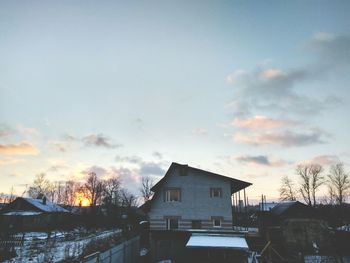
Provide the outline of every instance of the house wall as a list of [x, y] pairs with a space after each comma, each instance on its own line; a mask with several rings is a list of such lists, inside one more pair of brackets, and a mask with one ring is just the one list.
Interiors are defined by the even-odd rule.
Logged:
[[[202, 229], [232, 229], [231, 187], [230, 182], [221, 178], [204, 174], [194, 170], [188, 169], [187, 175], [180, 175], [180, 168], [175, 168], [167, 178], [166, 182], [163, 184], [162, 189], [158, 191], [153, 200], [151, 209], [149, 213], [150, 223], [151, 230], [162, 230], [166, 229], [166, 217], [179, 217], [179, 229], [190, 229], [192, 220], [202, 220]], [[165, 190], [168, 188], [181, 188], [181, 202], [164, 202]], [[222, 188], [222, 197], [210, 198], [210, 188]], [[212, 217], [222, 217], [221, 224], [221, 228], [213, 227]]]
[[4, 215], [0, 215], [0, 232], [3, 231], [5, 232], [10, 231], [18, 232], [27, 231], [46, 231], [50, 229], [63, 229], [71, 224], [72, 224], [72, 216], [68, 213], [43, 213], [38, 215], [27, 216], [11, 215], [12, 216]]

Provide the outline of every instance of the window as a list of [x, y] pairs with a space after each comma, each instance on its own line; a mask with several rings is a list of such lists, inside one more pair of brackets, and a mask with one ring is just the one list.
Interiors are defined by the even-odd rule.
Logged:
[[169, 230], [178, 229], [179, 225], [179, 221], [178, 218], [166, 218], [166, 229]]
[[210, 197], [215, 198], [221, 198], [222, 196], [222, 189], [220, 188], [210, 188]]
[[223, 218], [221, 217], [212, 217], [213, 227], [221, 227], [221, 222]]
[[168, 202], [180, 202], [180, 189], [169, 189], [165, 191], [165, 201]]
[[201, 221], [199, 220], [192, 220], [192, 229], [201, 229]]

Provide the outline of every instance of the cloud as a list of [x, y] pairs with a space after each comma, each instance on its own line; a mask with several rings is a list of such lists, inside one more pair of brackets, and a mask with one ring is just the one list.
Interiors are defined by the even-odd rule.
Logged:
[[235, 133], [232, 137], [235, 142], [243, 143], [257, 146], [264, 145], [276, 145], [289, 147], [296, 146], [303, 146], [315, 144], [319, 144], [324, 143], [322, 138], [324, 135], [322, 131], [314, 130], [307, 133], [297, 133], [290, 131], [275, 132], [275, 133], [271, 132], [265, 133], [239, 133], [241, 132]]
[[[315, 114], [332, 106], [338, 101], [333, 99], [334, 103], [330, 104], [324, 102], [330, 102], [328, 97], [318, 99], [299, 94], [296, 90], [297, 84], [302, 84], [309, 80], [313, 80], [316, 78], [314, 73], [303, 69], [297, 69], [286, 71], [279, 69], [265, 69], [259, 68], [251, 72], [239, 73], [241, 70], [230, 75], [230, 83], [235, 87], [234, 94], [234, 98], [229, 105], [233, 110], [236, 117], [245, 117], [252, 114], [253, 111], [260, 110], [282, 113], [305, 114]], [[335, 98], [334, 95], [330, 97]]]
[[34, 135], [35, 136], [39, 135], [39, 133], [37, 129], [24, 126], [20, 124], [16, 126], [16, 129], [20, 134], [32, 136]]
[[163, 154], [157, 151], [155, 151], [151, 154], [158, 159], [163, 159]]
[[271, 166], [278, 167], [287, 164], [287, 162], [283, 160], [280, 159], [276, 160], [271, 160], [268, 156], [264, 155], [255, 155], [257, 156], [249, 155], [244, 155], [240, 156], [236, 156], [229, 158], [232, 159], [232, 158], [239, 162], [243, 164], [252, 165], [258, 165]]
[[275, 79], [281, 77], [286, 76], [286, 72], [285, 74], [282, 70], [278, 69], [270, 69], [262, 71], [260, 75], [262, 78], [269, 79]]
[[113, 166], [109, 168], [105, 168], [100, 166], [91, 166], [80, 172], [86, 177], [87, 177], [89, 173], [94, 172], [99, 178], [103, 179], [107, 179], [113, 177], [118, 177], [121, 181], [121, 182], [125, 188], [126, 187], [130, 189], [138, 189], [140, 181], [140, 175], [138, 170], [121, 166], [122, 167], [115, 167]]
[[49, 145], [54, 149], [57, 151], [61, 152], [65, 152], [67, 151], [69, 147], [67, 143], [62, 141], [49, 141]]
[[312, 163], [313, 164], [317, 164], [325, 166], [331, 165], [336, 163], [340, 162], [340, 160], [338, 156], [334, 155], [318, 155], [320, 156], [316, 156], [311, 159], [302, 162], [300, 163], [308, 164]]
[[39, 150], [31, 143], [27, 141], [23, 141], [16, 144], [0, 144], [0, 154], [11, 155], [37, 155], [39, 152]]
[[152, 162], [145, 162], [141, 164], [140, 168], [140, 172], [141, 176], [146, 176], [153, 175], [158, 176], [163, 175], [165, 174], [165, 170], [163, 169], [161, 164]]
[[115, 158], [116, 161], [119, 162], [124, 162], [134, 164], [141, 164], [143, 161], [141, 157], [133, 155], [134, 156], [123, 156], [117, 155]]
[[121, 145], [119, 144], [113, 144], [111, 143], [109, 138], [108, 138], [102, 134], [92, 134], [87, 136], [82, 139], [85, 145], [90, 147], [92, 146], [97, 147], [114, 148], [121, 147]]
[[0, 124], [0, 138], [2, 137], [6, 137], [15, 133], [15, 130], [9, 127], [4, 124]]
[[153, 175], [155, 176], [164, 175], [165, 173], [164, 167], [165, 163], [161, 160], [159, 160], [162, 156], [157, 152], [154, 152], [153, 155], [160, 161], [155, 162], [151, 162], [143, 160], [143, 158], [134, 155], [132, 156], [121, 156], [117, 155], [115, 159], [118, 162], [128, 163], [129, 164], [136, 165], [135, 167], [138, 171], [141, 176], [146, 176]]
[[252, 156], [246, 155], [244, 156], [239, 156], [235, 157], [236, 160], [242, 163], [250, 163], [262, 165], [270, 165], [270, 162], [267, 156], [262, 155], [256, 156]]
[[61, 170], [65, 170], [69, 168], [69, 167], [64, 160], [60, 159], [50, 159], [48, 160], [51, 166], [49, 167], [47, 171], [50, 172], [57, 172]]
[[5, 159], [0, 159], [0, 166], [11, 165], [11, 164], [15, 164], [25, 161], [21, 159], [7, 158], [3, 158]]
[[328, 70], [334, 70], [334, 68], [341, 68], [346, 67], [347, 69], [350, 65], [350, 36], [346, 35], [335, 35], [324, 32], [319, 32], [314, 34], [310, 41], [308, 42], [307, 47], [318, 55], [318, 60], [322, 65], [326, 66]]
[[75, 141], [80, 140], [74, 136], [70, 134], [67, 133], [62, 136], [65, 141]]
[[251, 118], [241, 119], [243, 118], [236, 118], [232, 123], [232, 125], [236, 127], [250, 129], [254, 130], [269, 129], [267, 130], [274, 129], [289, 126], [294, 124], [296, 122], [288, 121], [289, 120], [276, 119], [263, 116], [255, 116]]
[[305, 92], [298, 91], [299, 87], [310, 82], [323, 80], [326, 76], [334, 73], [341, 69], [349, 70], [350, 64], [350, 36], [346, 35], [333, 35], [322, 32], [314, 35], [307, 43], [305, 51], [316, 56], [305, 66], [297, 66], [290, 69], [284, 69], [271, 67], [267, 64], [258, 66], [253, 70], [238, 69], [234, 71], [226, 77], [227, 82], [234, 87], [234, 98], [229, 105], [231, 106], [236, 117], [249, 116], [257, 110], [271, 111], [281, 114], [287, 113], [297, 115], [316, 114], [333, 107], [337, 105], [342, 100], [331, 94], [316, 97], [305, 95]]
[[203, 128], [197, 128], [193, 130], [192, 133], [196, 135], [206, 135], [207, 134], [207, 130]]

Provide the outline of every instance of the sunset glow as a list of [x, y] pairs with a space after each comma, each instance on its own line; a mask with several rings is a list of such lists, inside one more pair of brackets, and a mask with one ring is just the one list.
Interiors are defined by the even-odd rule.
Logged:
[[[140, 179], [147, 175], [156, 183], [163, 177], [173, 161], [250, 182], [247, 194], [252, 202], [258, 202], [265, 193], [268, 200], [278, 200], [281, 180], [286, 174], [295, 182], [300, 181], [296, 172], [297, 164], [317, 161], [325, 169], [325, 176], [333, 163], [344, 162], [346, 171], [350, 169], [350, 124], [348, 117], [350, 110], [349, 74], [350, 62], [350, 1], [273, 1], [269, 4], [259, 1], [161, 1], [151, 4], [147, 1], [87, 1], [34, 1], [24, 4], [16, 0], [0, 1], [0, 73], [0, 192], [21, 195], [31, 186], [36, 175], [44, 173], [47, 179], [56, 184], [68, 181], [85, 182], [88, 172], [95, 172], [100, 179], [119, 177], [122, 186], [135, 195], [140, 196]], [[89, 205], [89, 200], [81, 196], [76, 199], [76, 204]], [[323, 185], [319, 191], [320, 195], [329, 191]]]
[[83, 207], [90, 206], [90, 200], [81, 193], [76, 193], [76, 198], [75, 196], [76, 201], [76, 205], [82, 206]]

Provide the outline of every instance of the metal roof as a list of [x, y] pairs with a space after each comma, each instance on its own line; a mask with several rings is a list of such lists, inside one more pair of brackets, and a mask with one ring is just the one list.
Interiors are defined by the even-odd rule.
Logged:
[[228, 249], [243, 250], [248, 251], [249, 249], [248, 245], [244, 237], [240, 236], [217, 235], [193, 234], [190, 238], [186, 245], [186, 247], [191, 248], [204, 248], [202, 247], [211, 248], [217, 248]]

